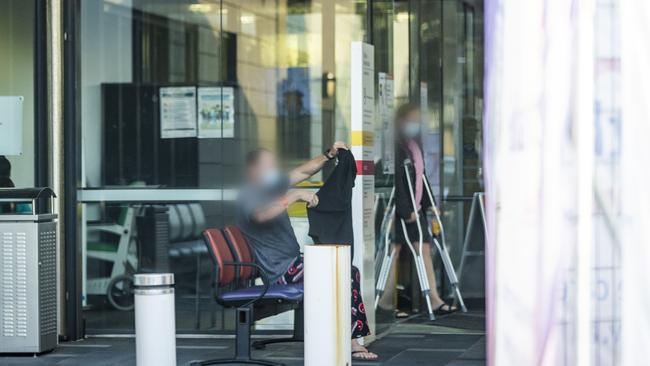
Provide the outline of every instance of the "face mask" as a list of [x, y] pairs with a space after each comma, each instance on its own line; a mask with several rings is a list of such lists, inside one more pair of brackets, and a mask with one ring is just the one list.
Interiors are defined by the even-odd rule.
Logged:
[[272, 191], [277, 191], [286, 190], [288, 187], [288, 177], [279, 170], [277, 169], [270, 169], [262, 173], [260, 181], [263, 187]]
[[402, 133], [405, 138], [407, 138], [411, 139], [416, 137], [420, 134], [421, 124], [416, 122], [407, 122], [402, 128]]

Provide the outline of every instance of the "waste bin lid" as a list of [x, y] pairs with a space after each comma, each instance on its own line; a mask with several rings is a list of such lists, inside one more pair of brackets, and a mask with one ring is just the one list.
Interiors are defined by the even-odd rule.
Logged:
[[137, 287], [146, 287], [165, 286], [169, 286], [174, 285], [174, 277], [173, 273], [148, 273], [146, 274], [135, 274], [134, 279], [134, 285]]
[[55, 193], [51, 188], [47, 187], [36, 187], [32, 188], [0, 188], [0, 199], [6, 199], [29, 200], [34, 200], [40, 198], [47, 198], [56, 197]]

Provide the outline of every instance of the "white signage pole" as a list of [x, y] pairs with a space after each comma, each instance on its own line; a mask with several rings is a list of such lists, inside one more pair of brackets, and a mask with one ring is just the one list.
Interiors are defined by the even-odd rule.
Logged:
[[[374, 49], [372, 45], [361, 42], [353, 42], [351, 47], [351, 148], [357, 164], [357, 176], [353, 190], [352, 201], [354, 236], [354, 264], [360, 271], [362, 296], [365, 302], [372, 302], [375, 296], [375, 281], [374, 266], [375, 244], [374, 234], [375, 230], [374, 209], [374, 120], [375, 107], [374, 72]], [[373, 306], [365, 306], [370, 331], [374, 334], [375, 328], [375, 314]]]

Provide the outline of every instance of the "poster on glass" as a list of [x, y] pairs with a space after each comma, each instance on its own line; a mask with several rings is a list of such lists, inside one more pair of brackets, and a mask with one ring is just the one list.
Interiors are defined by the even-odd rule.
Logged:
[[230, 87], [200, 87], [198, 90], [198, 112], [197, 116], [198, 134], [198, 138], [230, 138], [234, 137], [234, 114], [235, 110], [234, 103], [234, 88]]
[[164, 87], [159, 90], [160, 100], [160, 122], [161, 138], [165, 139], [170, 138], [189, 138], [197, 136], [196, 117], [196, 87]]

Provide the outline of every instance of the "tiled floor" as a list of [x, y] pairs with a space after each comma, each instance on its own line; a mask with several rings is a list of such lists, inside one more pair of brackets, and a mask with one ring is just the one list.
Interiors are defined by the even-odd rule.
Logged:
[[[381, 356], [381, 360], [373, 362], [353, 362], [354, 365], [380, 365], [393, 366], [430, 365], [477, 366], [485, 364], [485, 338], [483, 330], [472, 330], [456, 328], [449, 326], [450, 321], [444, 322], [445, 326], [439, 326], [434, 323], [420, 322], [413, 319], [390, 326], [369, 348]], [[122, 365], [126, 366], [135, 365], [135, 347], [133, 338], [115, 338], [93, 337], [78, 342], [62, 343], [56, 351], [36, 357], [24, 356], [0, 357], [0, 365], [43, 365], [72, 366], [91, 365], [95, 366]], [[188, 365], [193, 360], [229, 357], [233, 353], [234, 343], [233, 338], [221, 337], [209, 339], [179, 338], [177, 342], [177, 357], [178, 365]], [[268, 346], [265, 350], [253, 352], [254, 357], [284, 363], [288, 366], [303, 365], [303, 343]], [[483, 319], [483, 315], [478, 313], [463, 316], [474, 316], [479, 323]]]

